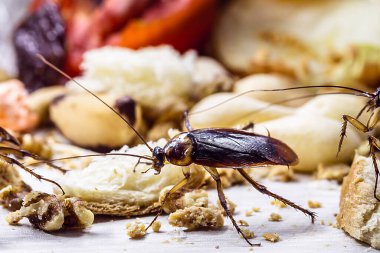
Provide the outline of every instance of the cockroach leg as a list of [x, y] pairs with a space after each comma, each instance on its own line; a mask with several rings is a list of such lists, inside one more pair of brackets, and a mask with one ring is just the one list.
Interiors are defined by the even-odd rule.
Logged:
[[58, 183], [54, 181], [44, 177], [36, 173], [32, 170], [28, 168], [18, 161], [17, 160], [2, 154], [0, 154], [0, 158], [4, 160], [6, 162], [12, 165], [16, 165], [32, 175], [33, 176], [39, 180], [49, 182], [57, 186], [62, 192], [62, 194], [66, 194], [65, 193], [63, 189]]
[[13, 144], [17, 146], [20, 146], [20, 144], [18, 140], [4, 129], [5, 128], [0, 127], [0, 143], [3, 142], [8, 142]]
[[237, 168], [236, 170], [252, 185], [255, 189], [262, 193], [272, 197], [302, 212], [306, 215], [308, 215], [311, 219], [312, 223], [316, 222], [315, 221], [316, 214], [315, 213], [303, 208], [292, 202], [268, 190], [265, 186], [260, 184], [255, 181], [241, 168]]
[[154, 218], [150, 223], [145, 230], [146, 231], [147, 231], [163, 212], [163, 207], [165, 203], [169, 196], [182, 188], [188, 183], [189, 178], [190, 174], [184, 173], [185, 177], [186, 178], [184, 178], [170, 189], [165, 195], [161, 203], [161, 205], [160, 209]]
[[343, 142], [343, 140], [346, 134], [347, 127], [347, 123], [349, 123], [353, 126], [358, 130], [364, 133], [366, 133], [372, 131], [376, 125], [380, 122], [380, 110], [376, 109], [377, 110], [373, 111], [368, 120], [366, 125], [365, 125], [357, 119], [361, 114], [362, 110], [355, 119], [354, 118], [348, 115], [343, 115], [343, 117], [342, 117], [344, 121], [342, 127], [341, 137], [339, 142], [338, 151], [337, 155], [338, 155], [341, 149]]
[[372, 136], [371, 135], [368, 139], [370, 148], [370, 155], [372, 159], [374, 168], [375, 168], [375, 174], [376, 172], [375, 179], [374, 198], [380, 201], [380, 198], [378, 197], [377, 196], [377, 191], [378, 183], [379, 171], [378, 164], [377, 162], [375, 149], [380, 150], [380, 145], [379, 140]]
[[233, 224], [233, 225], [237, 230], [239, 234], [243, 237], [250, 246], [261, 246], [261, 244], [252, 244], [241, 230], [239, 226], [238, 226], [229, 209], [227, 203], [222, 187], [222, 183], [220, 177], [220, 176], [216, 168], [212, 167], [208, 167], [204, 166], [205, 169], [216, 182], [217, 186], [218, 198], [219, 196], [220, 203], [227, 215], [230, 219]]
[[193, 129], [190, 123], [188, 115], [188, 111], [186, 110], [184, 113], [184, 115], [185, 125], [188, 131], [193, 131]]
[[[137, 162], [134, 166], [133, 169], [133, 173], [136, 173], [136, 169], [139, 164], [152, 165], [152, 163], [150, 162], [141, 162], [141, 159], [143, 159], [143, 157], [139, 157]], [[149, 169], [146, 171], [142, 173], [147, 173], [145, 172], [149, 171]]]
[[247, 130], [251, 129], [253, 132], [255, 124], [253, 122], [249, 122], [249, 123], [241, 128], [243, 130]]

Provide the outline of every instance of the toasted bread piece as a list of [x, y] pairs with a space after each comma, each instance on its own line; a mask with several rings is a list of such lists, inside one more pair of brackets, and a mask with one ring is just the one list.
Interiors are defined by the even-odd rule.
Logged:
[[356, 155], [349, 174], [343, 181], [340, 200], [340, 212], [337, 217], [337, 225], [351, 236], [370, 245], [375, 248], [380, 249], [380, 203], [374, 198], [375, 174], [371, 158], [358, 155]]

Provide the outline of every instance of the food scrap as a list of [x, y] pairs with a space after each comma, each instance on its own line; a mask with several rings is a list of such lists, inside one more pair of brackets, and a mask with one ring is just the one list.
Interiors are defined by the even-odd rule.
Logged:
[[279, 200], [276, 199], [272, 201], [271, 204], [280, 208], [285, 208], [287, 205], [283, 202]]
[[154, 221], [152, 224], [152, 230], [157, 233], [158, 232], [160, 231], [161, 226], [161, 222], [159, 221]]
[[26, 131], [31, 130], [36, 127], [38, 119], [37, 115], [33, 113], [27, 104], [27, 99], [28, 95], [23, 83], [15, 79], [13, 79], [0, 83], [0, 125], [4, 128], [16, 131]]
[[272, 242], [278, 242], [280, 239], [280, 237], [278, 233], [265, 233], [262, 235], [265, 240]]
[[281, 221], [282, 221], [282, 216], [276, 213], [271, 213], [268, 219], [270, 221], [276, 222]]
[[193, 206], [178, 210], [170, 214], [168, 219], [169, 223], [173, 226], [181, 227], [185, 227], [189, 229], [189, 230], [193, 230], [201, 228], [220, 228], [224, 226], [224, 218], [220, 209], [216, 207], [200, 207]]
[[244, 220], [238, 220], [239, 225], [242, 226], [249, 226], [248, 222]]
[[246, 229], [242, 228], [241, 230], [243, 234], [244, 234], [246, 238], [251, 239], [255, 237], [255, 236], [254, 232], [248, 229]]
[[65, 197], [40, 192], [32, 191], [24, 197], [22, 205], [20, 209], [7, 215], [6, 220], [9, 224], [13, 225], [18, 223], [24, 217], [28, 218], [31, 224], [40, 229], [46, 231], [55, 231], [64, 228], [79, 228], [83, 229], [89, 227], [94, 222], [94, 214], [83, 206], [83, 204], [78, 198], [63, 198]]
[[313, 201], [309, 200], [308, 203], [309, 208], [314, 208], [312, 209], [317, 208], [321, 208], [322, 206], [322, 204], [321, 203], [317, 201]]
[[260, 212], [260, 208], [256, 207], [255, 207], [251, 209], [246, 211], [245, 214], [245, 216], [249, 217], [247, 216], [252, 216], [254, 212]]
[[126, 226], [127, 235], [132, 239], [138, 239], [144, 237], [146, 233], [145, 226], [144, 224], [139, 221], [136, 221], [132, 223], [127, 223]]

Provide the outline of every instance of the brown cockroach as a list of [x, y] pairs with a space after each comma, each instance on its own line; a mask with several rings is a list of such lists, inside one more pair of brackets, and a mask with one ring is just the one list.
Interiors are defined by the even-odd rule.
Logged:
[[[360, 96], [368, 99], [365, 105], [360, 110], [356, 116], [342, 115], [343, 122], [342, 123], [342, 128], [340, 136], [340, 139], [337, 150], [337, 157], [341, 150], [346, 133], [348, 124], [349, 123], [360, 132], [365, 133], [369, 133], [367, 138], [370, 149], [369, 154], [372, 160], [375, 172], [375, 184], [373, 194], [375, 199], [380, 200], [380, 199], [377, 195], [377, 191], [379, 174], [379, 165], [376, 158], [376, 152], [380, 150], [380, 140], [371, 133], [380, 122], [380, 87], [373, 92], [367, 92], [359, 89], [336, 85], [316, 85], [312, 86], [301, 86], [279, 89], [265, 89], [249, 90], [232, 97], [213, 106], [191, 114], [198, 114], [212, 109], [231, 100], [249, 93], [258, 92], [278, 92], [291, 90], [323, 88], [344, 90], [348, 92], [332, 92], [311, 94], [278, 101], [270, 105], [250, 113], [254, 114], [259, 111], [267, 109], [271, 105], [285, 103], [293, 100], [309, 98], [322, 95], [336, 95], [338, 94]], [[359, 120], [360, 118], [365, 112], [370, 114], [368, 120], [364, 123]]]
[[[254, 188], [262, 193], [277, 199], [309, 216], [314, 223], [315, 218], [315, 213], [303, 208], [296, 204], [268, 190], [265, 186], [258, 183], [250, 177], [244, 169], [256, 166], [281, 165], [288, 166], [298, 163], [298, 158], [294, 151], [287, 145], [279, 140], [266, 136], [247, 131], [245, 127], [241, 130], [226, 128], [218, 128], [192, 129], [186, 112], [185, 115], [185, 125], [188, 132], [183, 132], [177, 135], [167, 142], [163, 148], [159, 147], [151, 147], [145, 140], [122, 115], [109, 105], [102, 101], [99, 97], [53, 65], [41, 56], [38, 56], [43, 62], [63, 75], [91, 94], [111, 110], [121, 117], [121, 118], [137, 135], [152, 153], [151, 157], [142, 156], [141, 158], [150, 160], [151, 169], [155, 170], [158, 175], [166, 162], [179, 166], [187, 166], [193, 163], [203, 166], [205, 169], [216, 182], [218, 196], [222, 207], [236, 229], [249, 245], [258, 245], [250, 242], [237, 224], [228, 207], [226, 199], [222, 187], [220, 176], [216, 168], [218, 167], [234, 169], [240, 173]], [[184, 178], [169, 190], [161, 204], [161, 207], [169, 195], [177, 191], [185, 186], [189, 179], [189, 173], [184, 173]], [[162, 212], [162, 207], [161, 209], [147, 228], [147, 230]]]
[[0, 127], [0, 143], [9, 144], [13, 145], [15, 147], [5, 146], [0, 146], [0, 159], [9, 164], [17, 166], [29, 173], [33, 176], [39, 180], [49, 182], [59, 187], [64, 194], [64, 191], [60, 185], [56, 182], [50, 179], [44, 177], [38, 174], [17, 160], [17, 158], [29, 157], [41, 162], [41, 163], [45, 163], [51, 167], [56, 168], [54, 169], [62, 170], [60, 167], [56, 166], [49, 161], [47, 161], [37, 155], [21, 149], [19, 141], [12, 135], [7, 131], [4, 128]]

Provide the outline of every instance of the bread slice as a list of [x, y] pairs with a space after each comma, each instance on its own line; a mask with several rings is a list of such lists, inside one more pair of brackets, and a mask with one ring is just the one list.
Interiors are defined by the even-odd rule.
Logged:
[[[160, 192], [163, 188], [174, 185], [181, 181], [184, 177], [183, 170], [190, 170], [190, 179], [185, 188], [193, 189], [199, 187], [204, 181], [205, 174], [204, 169], [200, 166], [193, 164], [187, 167], [180, 167], [168, 164], [163, 167], [161, 173], [156, 176], [152, 170], [145, 173], [150, 167], [150, 165], [144, 164], [140, 164], [135, 168], [138, 158], [127, 156], [107, 156], [94, 159], [86, 168], [69, 172], [57, 179], [68, 197], [76, 197], [81, 199], [86, 207], [95, 214], [123, 216], [131, 217], [151, 214], [157, 212], [159, 205], [159, 198]], [[145, 145], [139, 145], [132, 148], [125, 147], [115, 153], [127, 153], [150, 156], [150, 152]], [[166, 140], [161, 139], [158, 141], [150, 144], [152, 147], [165, 145]]]
[[351, 236], [370, 245], [375, 248], [380, 249], [380, 202], [375, 199], [373, 194], [375, 183], [375, 172], [371, 158], [362, 156], [357, 154], [353, 162], [349, 175], [344, 178], [341, 192], [340, 203], [340, 212], [337, 217], [337, 225]]

